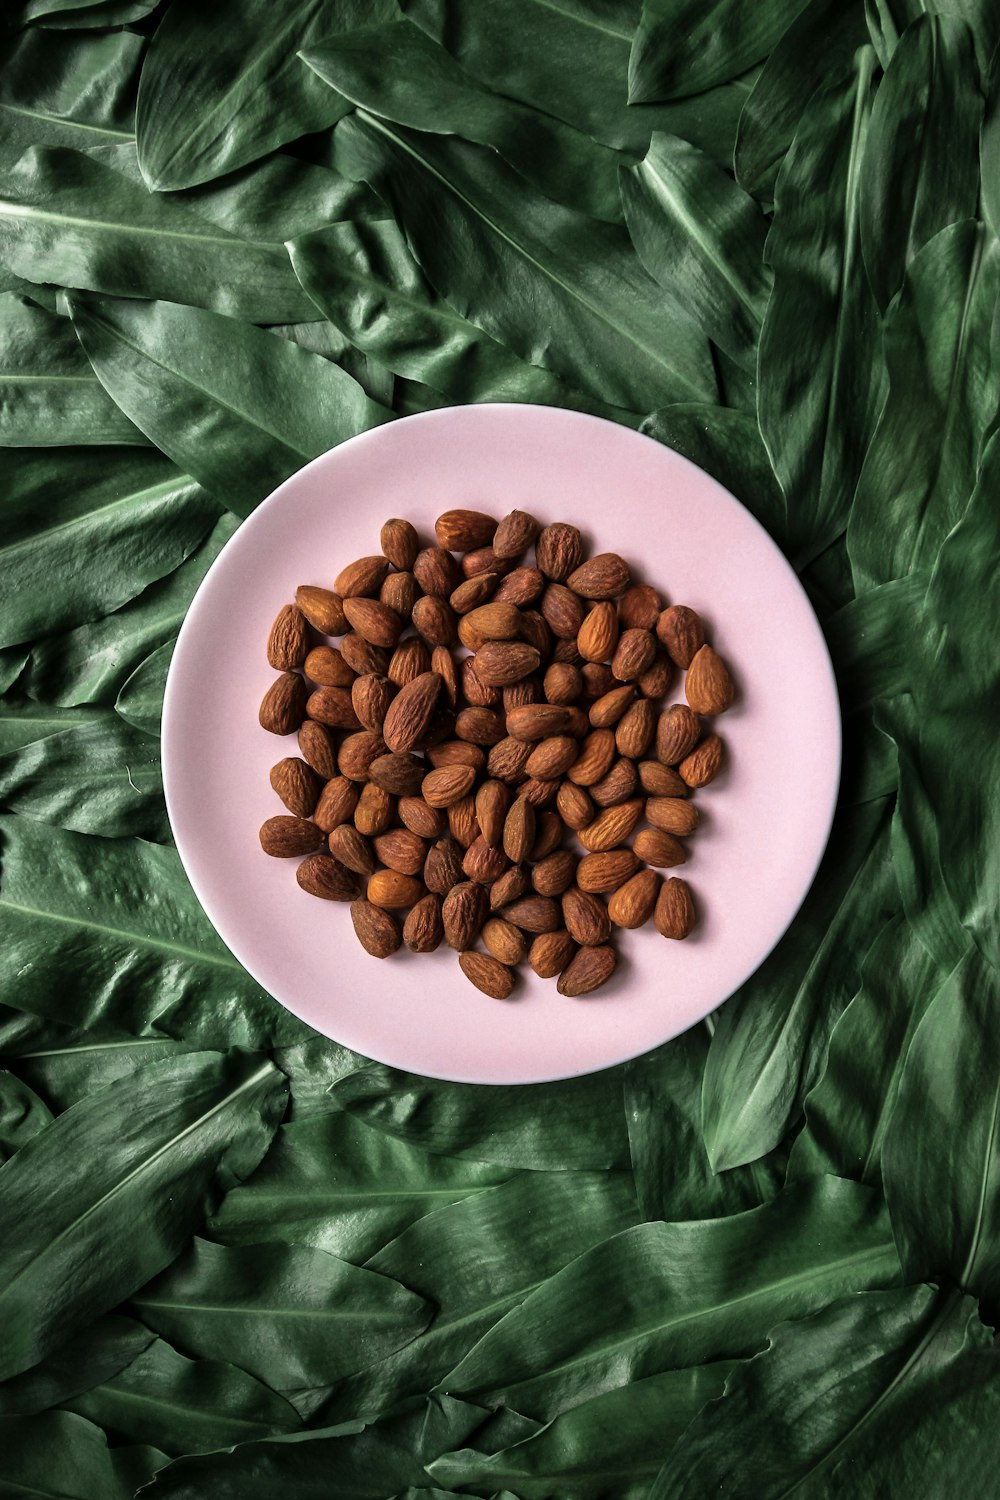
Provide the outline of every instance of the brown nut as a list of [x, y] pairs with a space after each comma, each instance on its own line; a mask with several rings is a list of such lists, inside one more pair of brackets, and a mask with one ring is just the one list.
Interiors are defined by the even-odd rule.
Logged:
[[681, 837], [687, 836], [693, 833], [698, 823], [698, 811], [691, 801], [674, 797], [648, 797], [645, 807], [645, 819], [656, 829]]
[[272, 857], [285, 858], [309, 854], [318, 849], [323, 842], [323, 832], [314, 822], [291, 815], [278, 815], [266, 820], [259, 830], [259, 841], [264, 852]]
[[442, 903], [442, 916], [445, 940], [450, 947], [463, 952], [473, 946], [489, 913], [489, 901], [484, 888], [477, 883], [468, 881], [457, 884], [449, 890]]
[[356, 679], [356, 673], [347, 663], [338, 649], [325, 645], [313, 648], [306, 657], [303, 667], [306, 677], [318, 686], [351, 687]]
[[280, 610], [270, 630], [266, 648], [267, 661], [277, 671], [288, 671], [302, 666], [310, 649], [306, 619], [297, 605], [289, 604]]
[[687, 785], [693, 789], [704, 787], [714, 780], [720, 770], [722, 755], [722, 743], [718, 735], [710, 735], [703, 740], [691, 753], [682, 760], [678, 768], [679, 773]]
[[352, 902], [360, 896], [361, 883], [358, 875], [331, 856], [321, 853], [314, 853], [300, 863], [296, 870], [297, 883], [305, 892], [321, 899]]
[[273, 682], [265, 694], [259, 709], [259, 724], [268, 732], [283, 736], [291, 733], [298, 729], [306, 715], [308, 691], [302, 678], [293, 672], [285, 672]]
[[609, 946], [580, 948], [557, 982], [558, 994], [569, 997], [580, 997], [595, 991], [610, 979], [616, 968], [616, 957], [614, 949]]
[[329, 636], [337, 636], [346, 632], [347, 628], [346, 618], [343, 612], [343, 602], [339, 595], [330, 590], [310, 585], [300, 585], [296, 591], [295, 602], [310, 625], [322, 634]]
[[564, 582], [579, 564], [583, 553], [583, 545], [581, 533], [577, 527], [568, 523], [558, 522], [543, 528], [536, 541], [536, 562], [540, 571], [553, 581]]
[[675, 605], [664, 609], [658, 617], [655, 627], [657, 637], [676, 666], [684, 670], [689, 668], [695, 655], [705, 641], [704, 625], [700, 617], [694, 610], [682, 605]]
[[653, 914], [654, 925], [659, 933], [666, 938], [684, 940], [694, 928], [696, 917], [690, 889], [685, 881], [675, 877], [666, 881], [661, 888]]
[[492, 917], [486, 921], [482, 930], [482, 940], [489, 953], [501, 963], [514, 967], [523, 961], [527, 953], [527, 941], [523, 932], [511, 923], [500, 917]]
[[411, 522], [405, 519], [391, 518], [384, 523], [380, 532], [380, 545], [384, 554], [394, 567], [402, 571], [410, 571], [419, 549], [419, 543], [417, 533]]
[[447, 511], [438, 517], [435, 523], [435, 534], [440, 547], [447, 550], [465, 552], [489, 545], [492, 541], [498, 526], [496, 519], [482, 512], [470, 509], [459, 508]]
[[639, 860], [632, 850], [627, 848], [617, 848], [611, 850], [588, 854], [580, 862], [577, 870], [576, 883], [583, 892], [593, 894], [607, 894], [617, 890], [634, 876], [639, 867]]
[[647, 585], [637, 584], [628, 589], [620, 599], [618, 607], [620, 623], [623, 630], [638, 629], [649, 631], [655, 630], [661, 611], [660, 599], [655, 589]]
[[447, 818], [444, 810], [431, 808], [419, 795], [401, 796], [397, 805], [397, 812], [403, 825], [424, 838], [441, 838], [447, 827]]
[[539, 934], [532, 942], [529, 952], [529, 963], [538, 978], [553, 978], [560, 974], [570, 963], [576, 950], [576, 945], [566, 929], [558, 929], [554, 932]]
[[322, 785], [321, 779], [305, 760], [298, 757], [286, 757], [272, 767], [269, 776], [271, 787], [289, 811], [300, 818], [309, 818], [316, 804]]
[[581, 945], [592, 946], [606, 942], [610, 935], [611, 924], [606, 905], [597, 895], [582, 890], [577, 886], [572, 886], [563, 893], [561, 900], [563, 923], [575, 941]]
[[614, 604], [608, 600], [595, 604], [582, 621], [576, 639], [578, 651], [584, 660], [594, 663], [609, 662], [615, 652], [619, 637], [618, 617]]
[[374, 905], [366, 899], [357, 899], [351, 905], [352, 922], [357, 936], [362, 945], [371, 956], [382, 959], [397, 951], [401, 941], [398, 925], [389, 912]]
[[569, 587], [576, 593], [587, 599], [598, 600], [614, 599], [626, 591], [630, 582], [630, 570], [626, 562], [615, 553], [603, 553], [592, 558], [573, 571], [568, 580]]
[[435, 951], [439, 946], [443, 938], [443, 924], [441, 916], [441, 904], [438, 895], [430, 893], [418, 901], [408, 913], [403, 926], [403, 942], [411, 952], [422, 953]]
[[473, 985], [483, 993], [494, 999], [507, 999], [512, 992], [514, 984], [514, 975], [511, 969], [491, 955], [465, 951], [459, 954], [459, 964], [463, 972]]
[[686, 862], [686, 852], [683, 844], [674, 834], [657, 829], [643, 829], [637, 833], [633, 842], [633, 849], [637, 856], [648, 865], [661, 868], [671, 868]]
[[735, 687], [728, 669], [720, 656], [709, 645], [702, 645], [692, 660], [685, 679], [685, 694], [691, 708], [697, 713], [708, 715], [716, 715], [725, 711], [732, 705], [735, 695]]
[[608, 905], [609, 916], [615, 925], [623, 928], [634, 929], [643, 926], [653, 914], [660, 886], [660, 876], [653, 870], [642, 868], [611, 895]]
[[389, 560], [383, 556], [370, 556], [359, 559], [341, 571], [334, 582], [334, 591], [344, 602], [350, 597], [376, 596], [389, 570]]

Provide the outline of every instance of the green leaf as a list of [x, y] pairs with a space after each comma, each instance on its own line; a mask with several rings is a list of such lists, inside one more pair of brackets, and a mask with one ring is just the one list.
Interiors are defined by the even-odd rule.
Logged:
[[695, 1493], [717, 1493], [731, 1500], [773, 1500], [799, 1492], [810, 1495], [845, 1495], [870, 1500], [890, 1494], [942, 1495], [988, 1493], [995, 1470], [998, 1360], [972, 1301], [919, 1286], [847, 1297], [800, 1322], [784, 1322], [771, 1333], [768, 1348], [727, 1378], [725, 1396], [708, 1404], [684, 1434], [649, 1494], [650, 1500], [677, 1500]]
[[802, 1099], [819, 1077], [833, 1024], [857, 991], [861, 961], [883, 925], [895, 913], [897, 901], [884, 800], [841, 811], [815, 881], [792, 927], [753, 977], [721, 1010], [709, 1053], [703, 1092], [703, 1131], [713, 1170], [723, 1171], [761, 1158], [778, 1144], [801, 1109]]
[[618, 153], [546, 114], [502, 97], [465, 72], [446, 51], [411, 22], [397, 19], [393, 24], [350, 32], [302, 53], [303, 62], [343, 96], [372, 114], [419, 131], [456, 135], [496, 151], [524, 179], [552, 199], [610, 223], [622, 219], [617, 184]]
[[148, 735], [159, 736], [164, 693], [174, 642], [168, 641], [158, 648], [135, 669], [123, 686], [115, 702], [115, 712], [128, 723]]
[[875, 305], [860, 268], [858, 182], [869, 122], [873, 53], [864, 48], [852, 73], [814, 98], [802, 120], [777, 180], [774, 219], [765, 250], [775, 277], [762, 328], [758, 363], [758, 420], [786, 499], [789, 529], [797, 539], [796, 553], [815, 556], [846, 524], [855, 485], [879, 407], [883, 380]]
[[597, 1397], [555, 1418], [536, 1435], [489, 1457], [473, 1448], [445, 1454], [428, 1465], [428, 1474], [452, 1487], [468, 1485], [484, 1490], [510, 1487], [523, 1500], [547, 1500], [557, 1494], [561, 1500], [597, 1500], [612, 1493], [616, 1500], [646, 1500], [650, 1484], [662, 1465], [663, 1459], [704, 1404], [720, 1396], [731, 1364], [714, 1363], [652, 1376]]
[[0, 641], [8, 645], [85, 623], [130, 601], [151, 583], [171, 572], [203, 540], [218, 516], [219, 504], [158, 452], [91, 448], [67, 450], [19, 450], [0, 453], [0, 514], [3, 518], [0, 560], [6, 591], [0, 610]]
[[373, 1063], [333, 1084], [332, 1099], [366, 1123], [430, 1152], [475, 1159], [508, 1167], [544, 1170], [574, 1170], [622, 1167], [628, 1161], [628, 1147], [622, 1103], [622, 1073], [617, 1069], [552, 1084], [482, 1087], [428, 1079]]
[[752, 369], [771, 278], [762, 261], [767, 224], [756, 204], [729, 176], [695, 148], [675, 137], [655, 134], [643, 162], [620, 171], [622, 201], [628, 230], [643, 265], [668, 295], [692, 315], [709, 338], [740, 364]]
[[866, 589], [932, 563], [947, 535], [962, 516], [974, 486], [982, 444], [1000, 399], [1000, 373], [992, 356], [990, 333], [1000, 285], [1000, 250], [973, 220], [945, 228], [914, 258], [901, 291], [885, 320], [884, 341], [890, 391], [862, 469], [848, 529], [850, 557], [858, 585]]
[[883, 1206], [868, 1189], [831, 1177], [784, 1190], [773, 1202], [739, 1215], [687, 1223], [646, 1223], [606, 1240], [551, 1277], [495, 1326], [439, 1384], [449, 1393], [508, 1406], [540, 1419], [550, 1419], [592, 1397], [662, 1371], [747, 1355], [763, 1344], [776, 1318], [806, 1314], [847, 1293], [893, 1284], [900, 1273]]
[[810, 98], [827, 79], [845, 71], [867, 36], [862, 0], [811, 0], [796, 16], [768, 56], [740, 115], [734, 157], [736, 179], [746, 191], [758, 197], [770, 197], [783, 159]]
[[287, 142], [335, 123], [350, 107], [303, 66], [295, 53], [334, 32], [390, 17], [395, 9], [385, 0], [217, 0], [209, 7], [196, 0], [173, 0], [150, 45], [142, 70], [136, 117], [136, 134], [142, 171], [150, 190], [178, 189], [209, 181], [254, 161]]
[[33, 147], [3, 175], [0, 202], [0, 257], [16, 272], [33, 280], [110, 294], [186, 302], [250, 320], [291, 321], [308, 314], [308, 306], [280, 245], [241, 238], [209, 223], [170, 199], [150, 194], [141, 185], [84, 153], [63, 147]]
[[739, 499], [765, 527], [780, 546], [785, 547], [786, 514], [781, 491], [754, 417], [733, 409], [694, 403], [681, 404], [661, 408], [644, 419], [640, 431], [680, 453], [706, 471]]
[[[52, 1115], [45, 1103], [20, 1079], [9, 1071], [0, 1070], [0, 1160], [7, 1160], [51, 1122]], [[3, 1393], [0, 1387], [0, 1410], [3, 1410]]]
[[31, 1416], [0, 1417], [0, 1484], [10, 1497], [40, 1497], [44, 1500], [130, 1500], [137, 1486], [148, 1481], [167, 1456], [151, 1448], [109, 1448], [106, 1436], [97, 1426], [69, 1412], [54, 1411]]
[[26, 0], [22, 13], [24, 20], [43, 26], [57, 28], [102, 27], [126, 24], [141, 20], [157, 7], [158, 0]]
[[129, 1365], [111, 1379], [63, 1403], [69, 1409], [94, 1422], [117, 1439], [150, 1444], [170, 1455], [209, 1451], [215, 1447], [251, 1441], [300, 1426], [298, 1415], [287, 1401], [245, 1371], [215, 1358], [188, 1360], [161, 1339], [155, 1339]]
[[847, 603], [824, 622], [824, 630], [837, 675], [843, 710], [850, 714], [878, 699], [908, 690], [926, 669], [926, 652], [922, 649], [926, 632], [924, 608], [930, 573], [920, 570], [874, 588]]
[[3, 1378], [33, 1365], [60, 1341], [131, 1293], [173, 1259], [225, 1190], [250, 1173], [263, 1155], [285, 1103], [286, 1086], [278, 1069], [258, 1056], [196, 1053], [148, 1068], [138, 1079], [121, 1081], [68, 1110], [0, 1169], [0, 1307], [6, 1332], [0, 1362]]
[[[262, 1164], [248, 1181], [230, 1192], [205, 1229], [214, 1240], [231, 1245], [254, 1245], [266, 1239], [286, 1241], [314, 1248], [356, 1263], [365, 1261], [417, 1219], [503, 1183], [512, 1175], [510, 1170], [427, 1153], [395, 1139], [340, 1111], [283, 1125]], [[20, 1060], [16, 1066], [29, 1080], [33, 1074]]]
[[628, 72], [628, 96], [630, 105], [679, 98], [698, 93], [737, 77], [768, 54], [803, 7], [805, 0], [759, 0], [750, 6], [736, 0], [643, 0], [642, 15], [632, 43]]
[[[903, 36], [911, 24], [918, 21], [927, 14], [928, 7], [923, 0], [865, 0], [871, 39], [883, 68], [887, 68]], [[1000, 37], [1000, 16], [991, 0], [935, 0], [934, 12], [941, 16], [958, 19], [968, 24], [973, 34], [980, 77], [985, 77]]]
[[299, 1040], [304, 1029], [252, 981], [218, 938], [192, 892], [173, 849], [136, 840], [105, 840], [52, 828], [29, 818], [0, 817], [3, 851], [0, 905], [5, 931], [3, 963], [9, 997], [19, 1008], [57, 1021], [64, 1020], [70, 1003], [75, 1021], [148, 1035], [169, 1035], [192, 1043], [252, 1046]]
[[995, 239], [1000, 238], [1000, 56], [995, 55], [987, 80], [987, 97], [980, 139], [980, 185], [981, 213]]
[[132, 1077], [150, 1063], [199, 1049], [196, 1043], [187, 1044], [164, 1037], [137, 1038], [103, 1028], [79, 1030], [20, 1012], [0, 1013], [0, 1045], [13, 1061], [18, 1072], [57, 1113], [121, 1078]]
[[33, 1414], [69, 1400], [119, 1373], [155, 1340], [155, 1335], [136, 1320], [117, 1314], [112, 1314], [96, 1320], [81, 1332], [63, 1342], [45, 1359], [31, 1369], [0, 1384], [0, 1414]]
[[25, 693], [49, 705], [70, 706], [86, 703], [113, 703], [128, 678], [159, 646], [174, 639], [195, 592], [212, 562], [237, 528], [237, 518], [225, 512], [209, 535], [178, 568], [150, 586], [128, 603], [99, 619], [67, 632], [37, 642], [33, 647], [22, 685]]
[[33, 144], [60, 145], [81, 148], [132, 139], [135, 93], [145, 39], [126, 30], [83, 38], [26, 28], [5, 49], [0, 78], [0, 119], [3, 123], [0, 161], [5, 169]]
[[965, 23], [945, 16], [925, 15], [909, 28], [894, 54], [875, 98], [859, 186], [861, 245], [869, 280], [881, 308], [885, 310], [903, 282], [904, 274], [921, 248], [946, 226], [976, 214], [979, 192], [977, 145], [983, 113], [982, 97], [967, 81], [976, 71], [971, 34]]
[[73, 321], [97, 375], [119, 405], [158, 447], [173, 457], [183, 454], [197, 479], [243, 516], [293, 471], [337, 443], [386, 419], [388, 413], [365, 395], [360, 386], [334, 364], [234, 318], [169, 302], [100, 301], [72, 298]]
[[[494, 156], [456, 139], [418, 135], [361, 112], [337, 126], [338, 162], [347, 174], [368, 181], [392, 209], [425, 273], [457, 310], [529, 362], [539, 364], [598, 399], [638, 411], [675, 399], [711, 399], [716, 388], [707, 343], [685, 316], [666, 306], [656, 286], [639, 265], [623, 228], [590, 220], [533, 192]], [[491, 280], [484, 284], [477, 267], [491, 264]]]

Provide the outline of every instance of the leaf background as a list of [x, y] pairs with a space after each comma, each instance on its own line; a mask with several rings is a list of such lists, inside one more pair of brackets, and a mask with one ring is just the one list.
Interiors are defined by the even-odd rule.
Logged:
[[[637, 1500], [993, 1494], [997, 1465], [1000, 1161], [996, 576], [999, 463], [1000, 14], [990, 0], [517, 0], [216, 0], [23, 0], [3, 13], [0, 55], [0, 1176], [0, 1492], [91, 1499], [500, 1496], [502, 1500]], [[416, 410], [489, 399], [566, 406], [630, 425], [692, 458], [739, 497], [796, 566], [827, 636], [845, 710], [845, 773], [830, 846], [812, 891], [782, 944], [720, 1012], [661, 1051], [592, 1077], [532, 1088], [482, 1089], [405, 1075], [313, 1035], [257, 988], [210, 929], [173, 851], [159, 783], [159, 708], [175, 636], [202, 577], [243, 518], [285, 477], [334, 442]]]

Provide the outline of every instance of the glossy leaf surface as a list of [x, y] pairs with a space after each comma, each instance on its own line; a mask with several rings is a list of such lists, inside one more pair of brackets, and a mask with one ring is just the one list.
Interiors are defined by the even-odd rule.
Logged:
[[735, 78], [767, 54], [802, 7], [804, 0], [764, 0], [749, 7], [736, 0], [712, 0], [708, 5], [692, 0], [644, 0], [641, 20], [633, 41], [629, 65], [629, 100], [632, 104], [683, 97]]

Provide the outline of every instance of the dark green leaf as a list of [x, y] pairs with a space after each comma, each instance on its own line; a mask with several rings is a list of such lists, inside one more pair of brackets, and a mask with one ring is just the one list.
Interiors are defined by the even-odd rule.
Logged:
[[680, 453], [706, 471], [734, 494], [758, 519], [781, 546], [786, 546], [786, 514], [781, 491], [754, 417], [728, 408], [691, 403], [670, 406], [654, 412], [643, 421], [640, 431]]
[[154, 1341], [156, 1335], [135, 1320], [116, 1313], [96, 1320], [85, 1329], [58, 1346], [49, 1356], [29, 1371], [0, 1383], [0, 1414], [33, 1414], [67, 1401], [118, 1374]]
[[90, 621], [134, 598], [151, 583], [172, 571], [205, 537], [219, 514], [219, 504], [159, 453], [125, 449], [19, 450], [0, 454], [0, 514], [3, 520], [0, 560], [5, 586], [0, 613], [0, 641], [11, 644]]
[[282, 1046], [274, 1052], [275, 1060], [289, 1079], [291, 1090], [289, 1121], [298, 1123], [308, 1119], [340, 1112], [340, 1108], [331, 1097], [330, 1090], [334, 1082], [366, 1065], [368, 1060], [358, 1053], [329, 1038], [313, 1033], [304, 1040], [289, 1046]]
[[138, 71], [145, 45], [144, 38], [124, 31], [93, 37], [62, 36], [27, 28], [5, 49], [0, 78], [0, 115], [3, 125], [0, 161], [11, 166], [29, 146], [41, 144], [84, 148], [131, 140]]
[[707, 336], [738, 363], [753, 369], [761, 321], [770, 288], [770, 276], [762, 261], [767, 225], [757, 205], [729, 176], [695, 148], [675, 137], [655, 134], [643, 162], [621, 170], [622, 201], [628, 230], [644, 267], [670, 297], [694, 317]]
[[988, 80], [988, 89], [980, 142], [981, 212], [994, 238], [1000, 238], [1000, 54], [994, 56]]
[[877, 586], [845, 605], [824, 622], [825, 634], [837, 674], [843, 708], [849, 714], [881, 697], [908, 690], [926, 667], [922, 645], [924, 634], [924, 605], [930, 573], [921, 570]]
[[643, 0], [642, 16], [632, 44], [628, 73], [629, 102], [633, 104], [682, 98], [734, 79], [767, 55], [802, 8], [806, 0], [758, 0], [750, 6], [738, 0]]
[[332, 363], [234, 318], [168, 302], [97, 301], [73, 298], [73, 321], [99, 378], [117, 402], [156, 445], [172, 456], [183, 453], [196, 477], [239, 514], [245, 515], [283, 479], [331, 446], [386, 419], [388, 413], [369, 399], [354, 380]]
[[10, 1011], [5, 1023], [0, 1018], [0, 1046], [12, 1059], [19, 1074], [37, 1090], [53, 1110], [59, 1112], [120, 1078], [133, 1076], [151, 1063], [197, 1050], [197, 1044], [187, 1044], [164, 1037], [136, 1038], [104, 1029], [80, 1031], [21, 1012]]
[[[918, 21], [929, 12], [924, 0], [865, 0], [871, 39], [883, 68], [887, 67], [902, 37], [911, 23]], [[1000, 16], [992, 0], [936, 0], [933, 9], [938, 15], [960, 19], [968, 24], [973, 34], [980, 76], [985, 77], [1000, 37]], [[970, 81], [976, 82], [973, 74]]]
[[158, 648], [135, 669], [123, 686], [115, 702], [115, 712], [126, 722], [148, 735], [159, 735], [163, 700], [167, 676], [175, 642], [168, 641]]
[[175, 850], [137, 840], [106, 840], [56, 829], [26, 818], [0, 818], [4, 842], [0, 902], [5, 932], [3, 959], [6, 992], [18, 1008], [58, 1021], [64, 1019], [70, 995], [75, 1019], [144, 1035], [164, 1034], [204, 1045], [257, 1045], [299, 1040], [304, 1028], [252, 982], [214, 932], [190, 888]]
[[968, 86], [975, 69], [971, 31], [963, 22], [944, 16], [926, 15], [910, 27], [894, 54], [874, 102], [859, 186], [861, 246], [870, 283], [881, 308], [885, 310], [902, 283], [906, 269], [923, 246], [945, 227], [976, 214], [979, 191], [977, 148], [984, 104], [977, 90]]
[[55, 28], [102, 27], [122, 25], [141, 20], [157, 7], [159, 0], [26, 0], [22, 14], [25, 21], [42, 26]]
[[5, 1330], [0, 1369], [5, 1378], [28, 1368], [69, 1335], [121, 1300], [172, 1260], [224, 1191], [251, 1172], [263, 1155], [285, 1103], [286, 1087], [281, 1074], [266, 1059], [244, 1054], [194, 1053], [145, 1070], [136, 1080], [123, 1080], [68, 1110], [0, 1169], [0, 1302]]
[[[19, 1078], [9, 1071], [0, 1070], [0, 1160], [7, 1160], [51, 1122], [52, 1115], [45, 1103]], [[0, 1410], [4, 1409], [2, 1403], [2, 1390], [0, 1390]]]
[[149, 1480], [156, 1469], [167, 1460], [167, 1456], [151, 1448], [122, 1448], [110, 1450], [104, 1433], [97, 1426], [69, 1412], [53, 1411], [30, 1417], [0, 1417], [0, 1485], [9, 1497], [40, 1497], [44, 1500], [131, 1500], [136, 1486]]
[[[665, 305], [657, 287], [639, 265], [623, 228], [589, 220], [531, 190], [494, 156], [456, 139], [418, 135], [361, 112], [337, 126], [338, 161], [347, 174], [368, 181], [390, 205], [430, 281], [459, 311], [528, 361], [542, 365], [598, 399], [638, 411], [676, 399], [711, 399], [716, 388], [706, 341], [686, 317]], [[476, 268], [490, 263], [492, 276], [485, 284]]]
[[334, 32], [390, 18], [395, 8], [385, 0], [214, 0], [209, 7], [197, 0], [173, 0], [153, 38], [142, 71], [136, 119], [137, 141], [142, 172], [151, 190], [177, 189], [209, 181], [263, 157], [280, 145], [333, 124], [350, 107], [301, 64], [296, 52]]
[[767, 258], [774, 271], [774, 282], [761, 333], [758, 373], [758, 415], [764, 440], [785, 495], [789, 529], [797, 539], [796, 553], [814, 557], [846, 524], [855, 485], [880, 404], [883, 379], [875, 305], [862, 273], [858, 221], [858, 183], [869, 122], [873, 53], [864, 48], [852, 73], [814, 98], [799, 127], [777, 180], [774, 222], [767, 241]]
[[536, 1418], [548, 1419], [597, 1395], [662, 1371], [750, 1354], [762, 1345], [777, 1318], [807, 1314], [845, 1293], [894, 1284], [900, 1274], [883, 1206], [868, 1189], [831, 1177], [788, 1189], [763, 1207], [719, 1219], [684, 1223], [646, 1223], [608, 1239], [551, 1277], [479, 1340], [474, 1349], [440, 1382], [442, 1389], [494, 1404], [499, 1401]]

